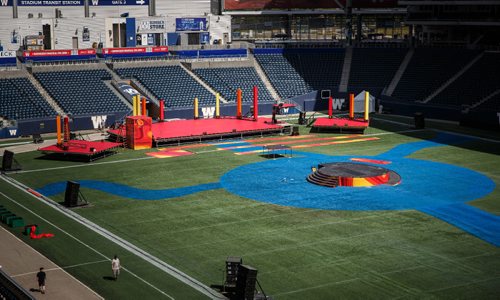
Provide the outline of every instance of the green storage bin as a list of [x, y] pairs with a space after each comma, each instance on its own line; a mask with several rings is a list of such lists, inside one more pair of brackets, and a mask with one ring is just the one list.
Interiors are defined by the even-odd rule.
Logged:
[[2, 215], [1, 214], [1, 219], [3, 223], [7, 223], [7, 219], [10, 217], [15, 217], [16, 215], [10, 212]]
[[24, 221], [22, 217], [15, 217], [13, 218], [9, 218], [8, 221], [7, 225], [13, 228], [22, 227], [24, 226]]

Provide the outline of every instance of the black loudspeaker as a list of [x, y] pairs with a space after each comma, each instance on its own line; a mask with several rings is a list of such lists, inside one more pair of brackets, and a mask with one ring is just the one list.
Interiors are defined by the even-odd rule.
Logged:
[[414, 118], [415, 126], [416, 129], [424, 129], [425, 127], [425, 118], [423, 114], [418, 112], [414, 114]]
[[257, 271], [258, 270], [246, 265], [239, 265], [236, 286], [236, 299], [249, 300], [254, 300], [255, 291], [257, 276]]
[[14, 157], [14, 153], [10, 151], [6, 150], [5, 150], [3, 155], [2, 164], [2, 171], [7, 171], [12, 170], [12, 168]]
[[235, 286], [237, 281], [238, 269], [239, 267], [242, 263], [242, 258], [240, 257], [228, 257], [226, 260], [226, 282], [225, 284], [229, 286]]
[[76, 182], [70, 181], [68, 181], [67, 184], [65, 194], [65, 198], [64, 205], [68, 207], [74, 207], [78, 205], [78, 200], [80, 184]]
[[290, 135], [295, 136], [299, 136], [300, 132], [299, 134], [299, 126], [293, 126], [292, 129], [292, 134]]

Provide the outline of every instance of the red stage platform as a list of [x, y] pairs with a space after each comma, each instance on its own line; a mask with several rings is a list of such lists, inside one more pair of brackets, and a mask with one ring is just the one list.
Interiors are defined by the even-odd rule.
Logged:
[[342, 132], [343, 131], [359, 131], [363, 132], [368, 126], [369, 122], [362, 119], [358, 119], [336, 118], [318, 118], [314, 123], [312, 127], [319, 130], [320, 129], [334, 130]]
[[41, 148], [37, 150], [49, 154], [57, 154], [80, 157], [88, 158], [89, 161], [104, 157], [115, 153], [114, 149], [122, 146], [122, 144], [118, 143], [102, 141], [71, 140], [65, 143], [61, 146], [53, 145]]
[[[269, 133], [282, 133], [287, 127], [282, 125], [272, 124], [271, 118], [260, 118], [256, 121], [247, 119], [227, 118], [221, 118], [219, 119], [176, 120], [172, 121], [152, 123], [152, 129], [153, 139], [157, 144], [173, 142], [181, 142], [214, 138], [222, 138], [236, 136], [253, 135]], [[119, 136], [125, 136], [125, 130], [115, 129], [107, 131], [112, 135]]]

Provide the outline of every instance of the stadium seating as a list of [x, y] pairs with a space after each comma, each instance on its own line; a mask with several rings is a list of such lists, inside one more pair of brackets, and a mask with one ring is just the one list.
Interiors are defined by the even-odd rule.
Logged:
[[49, 72], [36, 72], [34, 75], [48, 92], [58, 103], [65, 112], [75, 115], [82, 115], [100, 113], [125, 112], [130, 110], [110, 89], [104, 82], [104, 80], [111, 80], [111, 76], [106, 69], [93, 69], [91, 70], [65, 71]]
[[412, 101], [423, 100], [459, 71], [476, 56], [480, 53], [476, 51], [462, 49], [446, 48], [416, 48], [412, 57], [392, 96], [402, 100]]
[[281, 54], [256, 54], [255, 57], [268, 77], [271, 83], [281, 98], [287, 98], [307, 93], [313, 90], [313, 88], [307, 84], [301, 76], [299, 71]]
[[0, 79], [0, 115], [8, 118], [9, 119], [20, 120], [55, 116], [56, 112], [45, 100], [27, 78], [23, 77], [16, 78]]
[[274, 87], [282, 98], [287, 98], [308, 93], [314, 90], [322, 90], [326, 89], [333, 90], [337, 90], [340, 81], [345, 53], [344, 49], [294, 49], [292, 50], [286, 50], [281, 54], [266, 54], [256, 53], [255, 56]]
[[236, 102], [236, 91], [238, 88], [242, 88], [243, 102], [250, 102], [253, 98], [253, 86], [257, 86], [259, 91], [259, 102], [272, 102], [273, 100], [254, 68], [250, 67], [241, 67], [237, 68], [212, 68], [194, 69], [193, 72], [215, 90], [219, 92], [228, 102]]
[[193, 105], [193, 98], [198, 97], [200, 105], [214, 104], [214, 97], [210, 92], [201, 85], [184, 70], [179, 66], [159, 66], [157, 67], [121, 68], [116, 68], [115, 71], [123, 78], [135, 78], [158, 98], [165, 100], [165, 106], [173, 108], [178, 107], [188, 107]]
[[388, 86], [402, 62], [408, 50], [404, 48], [355, 48], [353, 51], [349, 81], [349, 86], [360, 86], [364, 89], [375, 88], [384, 88]]
[[487, 52], [472, 66], [445, 89], [430, 101], [430, 103], [435, 103], [451, 105], [471, 105], [480, 101], [500, 88], [500, 81], [498, 75], [498, 71], [500, 68], [500, 53]]

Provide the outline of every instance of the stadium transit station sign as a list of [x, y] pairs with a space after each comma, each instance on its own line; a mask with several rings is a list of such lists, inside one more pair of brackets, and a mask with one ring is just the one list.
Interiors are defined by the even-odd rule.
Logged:
[[[85, 2], [84, 0], [0, 0], [0, 6], [13, 6], [13, 1], [17, 1], [17, 6], [84, 6]], [[89, 3], [90, 6], [136, 6], [149, 5], [149, 0], [90, 0]]]

